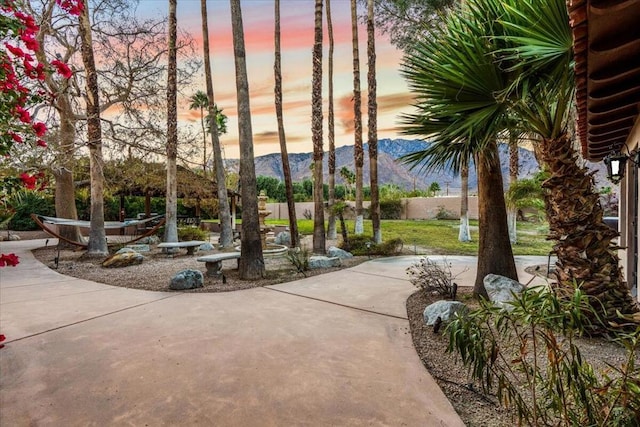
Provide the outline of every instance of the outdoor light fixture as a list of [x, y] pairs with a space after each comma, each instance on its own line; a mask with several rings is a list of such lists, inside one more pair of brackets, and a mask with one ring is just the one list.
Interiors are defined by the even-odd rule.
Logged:
[[616, 153], [612, 152], [603, 159], [607, 169], [607, 177], [612, 183], [617, 184], [623, 179], [626, 169], [626, 163], [629, 159], [637, 168], [640, 163], [640, 151], [636, 151], [628, 156], [621, 153]]

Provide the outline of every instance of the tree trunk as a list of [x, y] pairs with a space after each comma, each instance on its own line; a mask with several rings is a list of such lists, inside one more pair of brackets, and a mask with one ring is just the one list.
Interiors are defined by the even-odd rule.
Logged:
[[242, 256], [239, 263], [240, 278], [246, 280], [255, 280], [264, 277], [264, 263], [259, 224], [257, 191], [255, 171], [249, 91], [246, 64], [246, 57], [240, 0], [230, 0], [231, 10], [236, 80], [238, 111], [240, 156], [240, 179], [242, 202], [242, 226], [241, 249]]
[[353, 55], [353, 79], [354, 87], [353, 91], [354, 107], [354, 137], [355, 141], [354, 146], [355, 180], [355, 203], [356, 215], [355, 234], [363, 234], [363, 161], [364, 154], [362, 136], [361, 92], [360, 83], [360, 77], [359, 54], [357, 4], [357, 0], [351, 0], [352, 43]]
[[333, 62], [334, 60], [334, 38], [331, 11], [330, 4], [331, 0], [325, 0], [326, 4], [327, 29], [329, 40], [328, 63], [328, 141], [329, 145], [328, 156], [328, 201], [329, 213], [327, 231], [327, 238], [335, 240], [337, 236], [336, 223], [336, 215], [333, 208], [335, 204], [335, 169], [336, 165], [335, 152], [335, 125], [334, 102]]
[[217, 116], [218, 112], [216, 107], [210, 58], [210, 50], [208, 32], [208, 18], [206, 0], [201, 0], [202, 31], [203, 35], [203, 45], [205, 68], [205, 75], [207, 91], [208, 105], [208, 112], [211, 119], [209, 125], [209, 132], [211, 136], [214, 164], [214, 171], [216, 180], [219, 205], [219, 216], [221, 228], [219, 242], [220, 248], [228, 248], [233, 246], [233, 234], [232, 221], [229, 203], [223, 159], [217, 124]]
[[468, 206], [469, 166], [469, 161], [467, 158], [461, 168], [460, 172], [461, 176], [461, 204], [459, 237], [458, 238], [460, 242], [471, 242], [471, 236], [469, 224]]
[[478, 179], [479, 225], [479, 242], [477, 272], [473, 291], [475, 296], [488, 297], [483, 282], [485, 276], [491, 273], [501, 275], [518, 281], [516, 268], [511, 246], [508, 236], [507, 218], [498, 150], [494, 141], [482, 152], [478, 154], [476, 163]]
[[82, 58], [86, 74], [86, 85], [87, 123], [88, 143], [90, 155], [90, 175], [91, 201], [90, 230], [87, 254], [101, 256], [109, 254], [104, 226], [104, 201], [103, 197], [104, 187], [103, 163], [101, 132], [99, 96], [97, 73], [94, 58], [88, 0], [84, 2], [84, 7], [79, 19], [79, 32], [81, 43]]
[[[519, 170], [518, 133], [514, 131], [510, 131], [509, 140], [509, 164], [510, 184], [514, 184], [518, 180]], [[513, 206], [508, 209], [508, 218], [509, 234], [511, 243], [514, 244], [517, 242], [517, 207]]]
[[376, 69], [375, 33], [374, 22], [374, 0], [367, 0], [367, 46], [368, 68], [368, 139], [369, 151], [370, 173], [371, 207], [370, 206], [373, 234], [373, 241], [377, 244], [382, 243], [382, 237], [380, 223], [380, 213], [378, 179], [378, 166], [377, 162], [378, 158], [377, 141], [377, 92]]
[[322, 71], [322, 0], [315, 0], [315, 23], [313, 55], [312, 90], [312, 118], [313, 166], [314, 186], [313, 184], [314, 212], [313, 252], [317, 254], [324, 254], [326, 250], [324, 223], [323, 180], [323, 138]]
[[167, 161], [166, 215], [164, 242], [178, 242], [177, 223], [177, 166], [176, 162], [177, 156], [177, 49], [176, 45], [177, 41], [177, 18], [176, 14], [177, 4], [177, 0], [169, 0], [168, 70], [167, 91], [167, 143], [166, 147]]
[[298, 230], [292, 178], [286, 143], [286, 139], [284, 127], [282, 101], [281, 48], [280, 25], [280, 0], [275, 0], [275, 60], [274, 65], [275, 87], [275, 105], [281, 156], [283, 171], [288, 211], [290, 236], [290, 247], [294, 248], [298, 246], [298, 238], [299, 234]]
[[[543, 139], [536, 147], [537, 154], [551, 175], [543, 184], [546, 212], [549, 225], [549, 238], [555, 241], [553, 252], [557, 256], [555, 289], [562, 296], [570, 298], [576, 285], [596, 301], [592, 306], [601, 313], [602, 321], [621, 321], [616, 314], [616, 310], [623, 314], [631, 314], [638, 311], [638, 306], [631, 296], [623, 276], [617, 252], [617, 246], [611, 242], [619, 233], [607, 226], [603, 221], [603, 210], [599, 201], [599, 196], [594, 190], [593, 175], [577, 163], [577, 155], [567, 134], [555, 139]], [[567, 188], [572, 190], [569, 198]]]
[[[204, 115], [204, 109], [201, 105], [200, 109], [201, 117], [201, 126], [203, 134], [203, 176], [206, 180], [207, 176], [207, 143], [205, 122]], [[204, 22], [205, 17], [203, 19], [203, 44], [205, 52], [205, 77], [208, 83], [206, 63], [211, 61], [207, 59], [209, 47], [208, 46], [208, 33], [206, 36], [206, 43], [204, 37], [204, 33], [206, 24]], [[205, 2], [204, 11], [206, 14], [206, 0], [201, 0]], [[217, 132], [217, 125], [216, 130]]]

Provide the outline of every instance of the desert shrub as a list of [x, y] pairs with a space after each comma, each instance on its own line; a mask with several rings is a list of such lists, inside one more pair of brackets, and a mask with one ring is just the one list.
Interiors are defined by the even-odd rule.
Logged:
[[207, 231], [200, 229], [196, 227], [179, 227], [178, 230], [178, 235], [179, 241], [202, 240], [208, 240], [209, 235]]
[[55, 208], [51, 198], [39, 192], [26, 190], [22, 190], [12, 194], [9, 203], [14, 214], [8, 224], [9, 229], [16, 231], [23, 231], [38, 230], [39, 228], [31, 218], [29, 214], [34, 213], [49, 216], [55, 216]]
[[307, 220], [309, 220], [313, 219], [313, 215], [311, 211], [309, 209], [305, 209], [303, 213], [303, 217]]
[[396, 200], [380, 200], [380, 213], [381, 219], [401, 219], [402, 215], [402, 202], [401, 198]]
[[341, 241], [340, 248], [350, 252], [354, 255], [360, 256], [365, 255], [390, 256], [399, 254], [402, 250], [403, 246], [403, 241], [400, 239], [393, 239], [377, 244], [373, 243], [373, 237], [362, 235], [356, 235], [354, 236], [350, 236], [347, 243]]
[[438, 211], [436, 214], [436, 219], [441, 220], [452, 220], [459, 219], [459, 215], [452, 211], [447, 209], [444, 206], [440, 205], [442, 206], [438, 206]]
[[445, 260], [441, 264], [428, 258], [424, 257], [406, 269], [406, 273], [409, 275], [411, 284], [426, 292], [435, 293], [444, 297], [455, 299], [457, 286], [453, 281], [454, 277], [451, 271], [451, 264]]
[[627, 350], [627, 356], [620, 366], [610, 365], [606, 372], [596, 373], [593, 367], [583, 356], [575, 339], [592, 331], [594, 326], [590, 319], [597, 318], [596, 311], [591, 307], [588, 297], [577, 287], [572, 298], [559, 298], [550, 290], [538, 288], [528, 288], [511, 303], [512, 310], [501, 309], [483, 300], [479, 309], [455, 320], [448, 326], [450, 352], [457, 352], [473, 378], [480, 382], [484, 391], [495, 393], [502, 404], [514, 410], [519, 420], [519, 425], [605, 426], [635, 426], [640, 418], [640, 368], [637, 364], [637, 353], [640, 346], [640, 327], [636, 323], [634, 332], [607, 331]]
[[306, 278], [306, 274], [305, 272], [309, 270], [309, 258], [311, 253], [308, 249], [292, 248], [294, 249], [289, 249], [286, 256], [290, 263], [295, 267], [298, 272], [303, 274]]

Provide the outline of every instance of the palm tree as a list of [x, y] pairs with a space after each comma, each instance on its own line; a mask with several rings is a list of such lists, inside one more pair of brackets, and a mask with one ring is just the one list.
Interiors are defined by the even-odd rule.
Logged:
[[461, 185], [461, 201], [460, 224], [458, 241], [462, 242], [471, 242], [471, 236], [469, 222], [468, 206], [469, 174], [469, 159], [463, 159], [460, 167]]
[[355, 174], [349, 169], [345, 165], [340, 169], [339, 173], [343, 181], [346, 188], [346, 197], [348, 200], [352, 193], [353, 187], [355, 180]]
[[364, 154], [362, 136], [361, 92], [360, 85], [359, 45], [358, 34], [357, 0], [351, 0], [352, 47], [353, 55], [353, 81], [354, 87], [353, 91], [354, 109], [354, 135], [355, 139], [354, 148], [355, 178], [356, 192], [355, 190], [356, 217], [355, 234], [363, 234], [363, 174]]
[[255, 171], [249, 92], [246, 62], [246, 57], [240, 0], [230, 0], [231, 8], [232, 26], [238, 107], [239, 138], [240, 150], [240, 179], [243, 213], [243, 223], [241, 241], [241, 250], [242, 256], [239, 262], [240, 277], [245, 280], [255, 280], [264, 276], [264, 264], [259, 225], [257, 191]]
[[334, 240], [337, 236], [336, 223], [336, 212], [332, 206], [336, 203], [335, 196], [335, 169], [336, 165], [335, 152], [335, 125], [334, 102], [333, 62], [334, 60], [334, 37], [331, 12], [331, 0], [326, 0], [327, 29], [329, 41], [328, 60], [328, 141], [329, 145], [328, 156], [328, 198], [329, 214], [327, 230], [327, 237]]
[[382, 238], [380, 224], [380, 212], [377, 163], [378, 156], [377, 151], [377, 104], [376, 93], [377, 89], [376, 72], [375, 28], [374, 27], [374, 0], [367, 0], [367, 46], [368, 68], [368, 141], [369, 151], [370, 173], [371, 205], [370, 207], [374, 242], [378, 244], [382, 242]]
[[87, 248], [87, 253], [93, 255], [108, 255], [108, 250], [104, 226], [104, 204], [103, 191], [104, 185], [101, 126], [100, 119], [100, 110], [98, 80], [94, 57], [88, 2], [84, 2], [84, 7], [79, 19], [79, 33], [81, 41], [82, 58], [87, 77], [86, 81], [87, 125], [88, 142], [90, 157], [91, 206], [89, 242]]
[[275, 60], [274, 64], [275, 86], [275, 105], [282, 164], [287, 202], [289, 220], [290, 240], [290, 247], [294, 248], [298, 246], [298, 230], [293, 185], [286, 143], [286, 138], [284, 128], [282, 101], [282, 83], [281, 60], [280, 14], [280, 0], [275, 0], [275, 28], [274, 32], [275, 48]]
[[483, 28], [470, 28], [468, 13], [459, 12], [450, 16], [445, 25], [431, 38], [416, 44], [403, 63], [403, 71], [416, 98], [417, 113], [404, 115], [404, 133], [429, 137], [432, 143], [426, 150], [405, 156], [404, 160], [416, 167], [439, 170], [449, 165], [456, 173], [468, 164], [468, 159], [474, 157], [478, 176], [479, 224], [479, 246], [477, 272], [473, 294], [486, 296], [483, 280], [488, 273], [499, 274], [517, 280], [517, 273], [509, 240], [501, 173], [496, 138], [506, 125], [504, 118], [507, 104], [494, 96], [507, 88], [504, 73], [491, 57], [493, 47], [484, 35]]
[[[233, 234], [232, 221], [228, 197], [225, 172], [219, 135], [226, 132], [226, 118], [218, 108], [215, 102], [212, 73], [211, 68], [208, 29], [208, 18], [206, 0], [201, 0], [201, 9], [203, 41], [203, 52], [205, 64], [205, 75], [207, 91], [206, 96], [206, 103], [200, 95], [200, 101], [199, 105], [204, 105], [208, 110], [208, 132], [211, 136], [214, 164], [214, 171], [216, 178], [218, 201], [218, 209], [221, 228], [220, 229], [219, 245], [223, 248], [227, 248], [233, 246]], [[203, 170], [206, 177], [206, 138], [205, 136]], [[201, 121], [202, 123], [203, 108], [201, 107]], [[216, 117], [215, 121], [211, 120], [211, 117]]]
[[[519, 133], [515, 130], [511, 130], [509, 133], [508, 145], [509, 153], [509, 180], [510, 186], [517, 182], [519, 173]], [[517, 242], [517, 209], [513, 206], [508, 205], [508, 220], [510, 240], [513, 245]]]
[[313, 187], [314, 203], [314, 221], [313, 244], [313, 253], [324, 254], [326, 250], [324, 223], [323, 184], [323, 140], [322, 81], [322, 41], [323, 37], [322, 30], [322, 0], [315, 0], [315, 13], [314, 36], [312, 86], [312, 130], [313, 152], [313, 169], [314, 183]]
[[[203, 160], [202, 164], [203, 168], [203, 175], [206, 179], [207, 173], [207, 137], [206, 139], [207, 131], [205, 126], [204, 113], [205, 109], [209, 109], [208, 108], [209, 103], [207, 94], [205, 92], [198, 90], [195, 94], [191, 96], [190, 101], [189, 110], [200, 110], [200, 119], [203, 137]], [[205, 25], [203, 22], [203, 27]], [[206, 9], [206, 2], [205, 7]]]
[[169, 0], [169, 33], [168, 42], [167, 99], [167, 143], [166, 147], [167, 161], [166, 217], [165, 233], [164, 238], [165, 242], [178, 242], [177, 223], [177, 18], [176, 14], [177, 4], [177, 0]]

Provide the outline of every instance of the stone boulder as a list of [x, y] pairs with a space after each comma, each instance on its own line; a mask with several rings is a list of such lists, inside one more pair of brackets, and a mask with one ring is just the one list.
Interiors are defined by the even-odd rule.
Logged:
[[494, 274], [487, 274], [484, 279], [483, 282], [490, 301], [496, 305], [508, 310], [512, 309], [512, 306], [508, 303], [514, 300], [514, 296], [522, 293], [525, 288], [525, 286], [514, 280], [506, 277]]
[[211, 251], [215, 250], [214, 246], [210, 243], [209, 242], [205, 242], [199, 246], [198, 251]]
[[130, 244], [123, 248], [121, 249], [127, 249], [125, 248], [131, 249], [136, 252], [150, 252], [150, 248], [149, 244]]
[[155, 235], [151, 235], [143, 238], [137, 241], [137, 243], [152, 245], [156, 245], [160, 243], [160, 239], [159, 237]]
[[141, 264], [144, 260], [144, 256], [132, 250], [129, 252], [117, 253], [109, 257], [104, 261], [103, 260], [102, 266], [106, 268], [117, 268], [124, 267]]
[[330, 257], [337, 257], [341, 259], [344, 259], [354, 257], [351, 253], [337, 247], [333, 246], [332, 246], [328, 248], [327, 255]]
[[274, 240], [274, 243], [280, 245], [289, 246], [291, 242], [291, 236], [289, 231], [283, 231], [279, 233], [278, 233]]
[[317, 256], [311, 256], [309, 259], [309, 268], [312, 269], [326, 268], [337, 267], [341, 266], [341, 259], [337, 257]]
[[203, 287], [204, 279], [203, 273], [198, 270], [187, 269], [178, 272], [170, 281], [169, 288], [173, 290], [182, 290], [193, 289]]
[[433, 303], [426, 307], [423, 313], [423, 316], [425, 324], [432, 327], [440, 316], [441, 321], [447, 323], [452, 320], [457, 313], [463, 314], [467, 312], [468, 308], [464, 303], [457, 301], [449, 301], [441, 300]]

